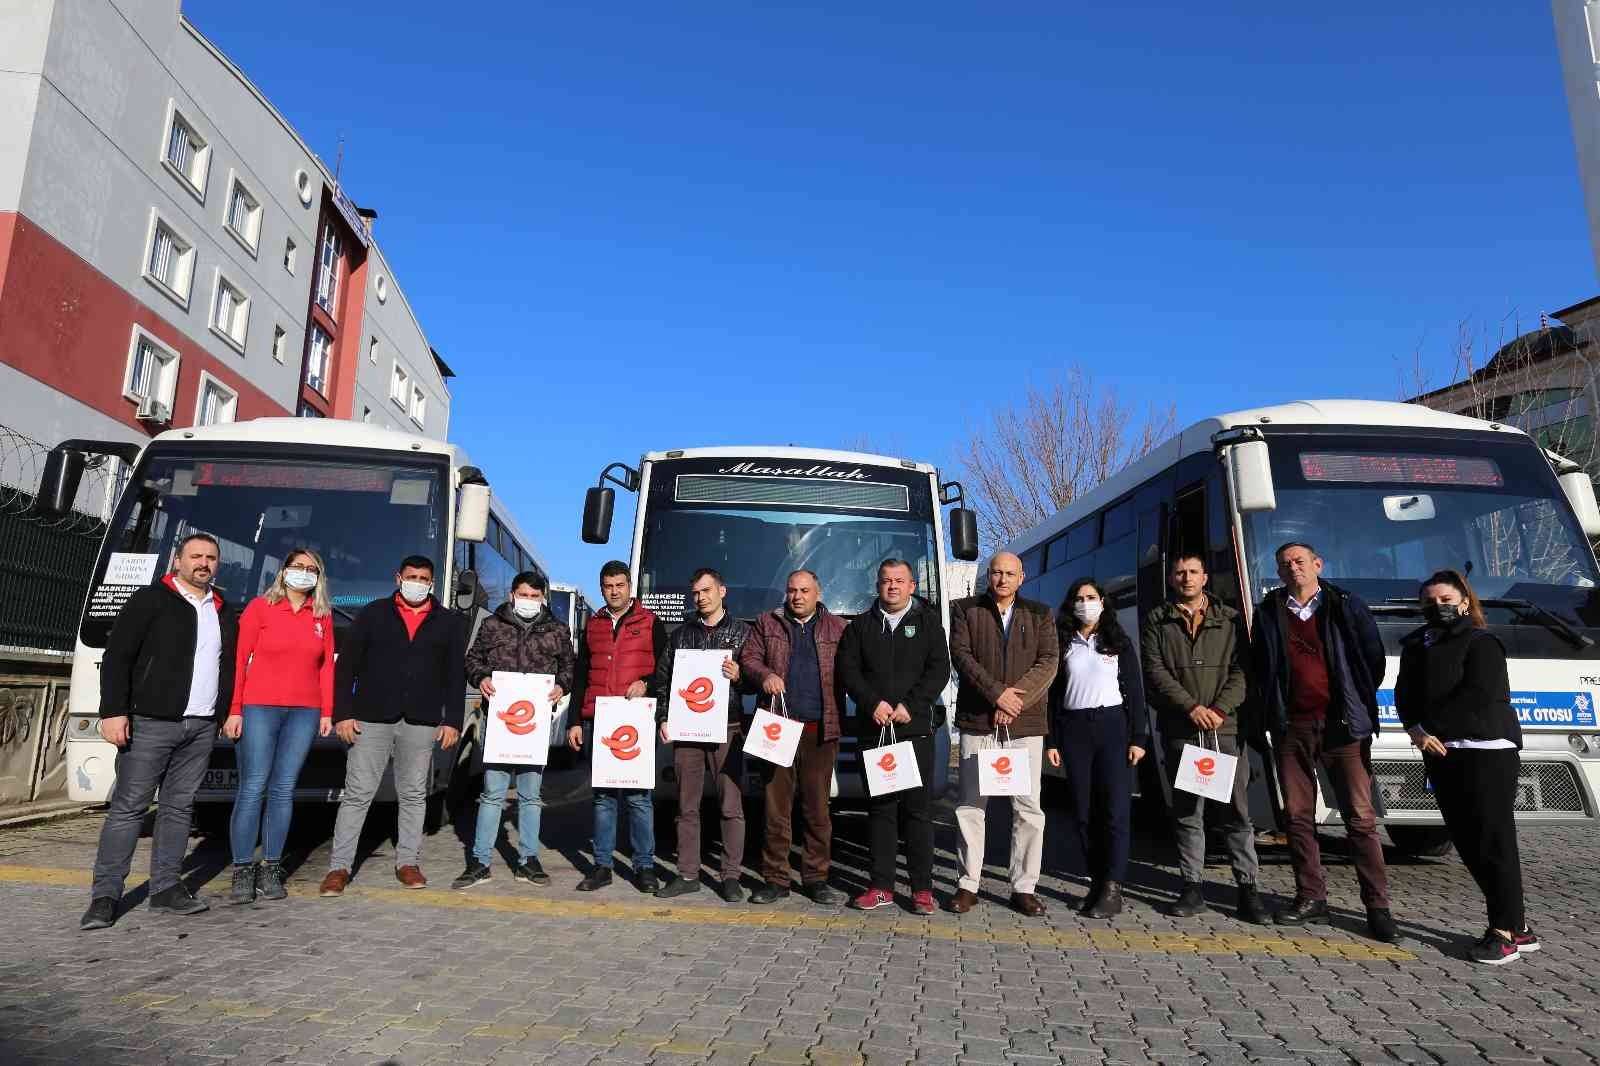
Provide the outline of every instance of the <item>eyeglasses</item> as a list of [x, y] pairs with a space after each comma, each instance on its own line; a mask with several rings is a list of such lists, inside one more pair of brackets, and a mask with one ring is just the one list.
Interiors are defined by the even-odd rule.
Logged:
[[292, 564], [285, 568], [287, 570], [308, 573], [314, 575], [319, 575], [320, 571], [317, 567], [307, 564]]

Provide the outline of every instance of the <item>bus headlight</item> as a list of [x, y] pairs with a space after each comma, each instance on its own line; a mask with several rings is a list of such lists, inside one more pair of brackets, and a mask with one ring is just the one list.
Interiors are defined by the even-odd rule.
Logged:
[[1589, 749], [1585, 739], [1582, 735], [1576, 734], [1569, 734], [1567, 741], [1570, 749], [1578, 754], [1585, 754]]

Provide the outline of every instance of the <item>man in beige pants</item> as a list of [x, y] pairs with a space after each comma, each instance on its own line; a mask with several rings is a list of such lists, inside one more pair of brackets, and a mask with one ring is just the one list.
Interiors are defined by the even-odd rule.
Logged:
[[954, 602], [951, 613], [951, 658], [960, 681], [955, 722], [960, 732], [960, 796], [956, 812], [960, 836], [958, 860], [961, 871], [957, 893], [947, 902], [947, 910], [965, 914], [976, 902], [983, 869], [987, 798], [979, 794], [978, 754], [993, 745], [998, 731], [1000, 746], [1025, 750], [1029, 759], [1030, 793], [1012, 796], [1013, 824], [1010, 862], [1011, 906], [1029, 918], [1046, 913], [1035, 892], [1042, 864], [1045, 818], [1040, 801], [1044, 739], [1048, 731], [1048, 692], [1058, 670], [1058, 635], [1050, 607], [1016, 595], [1025, 577], [1019, 557], [1001, 552], [990, 562], [987, 593]]

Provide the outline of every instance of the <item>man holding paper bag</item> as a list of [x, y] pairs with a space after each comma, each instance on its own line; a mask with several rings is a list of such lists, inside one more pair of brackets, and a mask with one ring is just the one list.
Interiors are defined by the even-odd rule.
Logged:
[[984, 864], [987, 796], [980, 787], [980, 760], [995, 748], [1016, 749], [1000, 757], [1027, 764], [1013, 771], [1027, 791], [1011, 796], [1012, 826], [1010, 857], [1011, 907], [1027, 917], [1041, 917], [1046, 909], [1035, 893], [1043, 858], [1045, 814], [1040, 801], [1044, 738], [1049, 731], [1048, 696], [1058, 669], [1058, 641], [1053, 614], [1046, 604], [1017, 596], [1025, 576], [1020, 558], [1008, 551], [995, 554], [988, 571], [988, 591], [979, 596], [957, 600], [951, 607], [951, 657], [960, 681], [955, 720], [960, 733], [960, 797], [955, 813], [959, 830], [958, 861], [961, 871], [957, 891], [945, 906], [954, 913], [967, 913], [976, 903]]
[[819, 578], [807, 569], [788, 574], [784, 606], [759, 616], [741, 654], [741, 668], [748, 685], [759, 689], [758, 707], [785, 714], [804, 725], [790, 766], [763, 763], [765, 814], [763, 884], [749, 897], [752, 904], [772, 904], [790, 895], [790, 853], [793, 841], [792, 813], [797, 788], [800, 795], [804, 827], [801, 891], [816, 904], [835, 905], [844, 902], [844, 893], [828, 884], [831, 850], [830, 789], [841, 736], [840, 710], [845, 699], [835, 671], [836, 655], [847, 624], [821, 604]]
[[1167, 768], [1176, 783], [1171, 796], [1184, 889], [1168, 911], [1175, 916], [1193, 916], [1207, 909], [1203, 897], [1206, 843], [1204, 797], [1183, 787], [1195, 768], [1185, 763], [1185, 745], [1205, 746], [1216, 754], [1201, 759], [1200, 775], [1213, 774], [1218, 763], [1234, 766], [1230, 801], [1223, 807], [1227, 841], [1238, 891], [1238, 916], [1259, 925], [1267, 918], [1257, 887], [1258, 863], [1248, 802], [1249, 770], [1238, 736], [1238, 713], [1248, 691], [1243, 656], [1248, 643], [1237, 611], [1207, 596], [1205, 563], [1196, 553], [1179, 551], [1172, 557], [1168, 581], [1175, 598], [1150, 613], [1141, 632], [1141, 654], [1147, 703], [1157, 719], [1166, 746]]
[[[862, 750], [879, 747], [879, 736], [893, 729], [895, 739], [911, 742], [920, 782], [930, 781], [933, 775], [933, 730], [944, 725], [933, 720], [934, 702], [950, 679], [950, 657], [939, 613], [915, 596], [916, 582], [911, 564], [901, 559], [889, 559], [880, 564], [877, 580], [878, 603], [850, 623], [840, 644], [837, 662], [839, 676], [857, 708], [856, 721]], [[857, 909], [867, 910], [893, 905], [898, 845], [903, 836], [912, 891], [912, 910], [922, 915], [936, 912], [932, 889], [933, 828], [927, 784], [873, 796], [870, 802], [871, 887], [852, 902]]]
[[[678, 874], [654, 894], [667, 899], [700, 890], [701, 832], [700, 804], [708, 778], [714, 781], [720, 809], [723, 846], [721, 895], [727, 902], [742, 902], [744, 896], [740, 881], [746, 828], [742, 800], [741, 700], [739, 657], [751, 630], [724, 610], [726, 587], [718, 571], [703, 567], [692, 574], [690, 592], [697, 616], [673, 631], [657, 660], [654, 683], [662, 741], [673, 743], [673, 763], [678, 786], [677, 845]], [[716, 716], [725, 720], [720, 739], [676, 740], [668, 725], [675, 708], [680, 719]], [[690, 667], [703, 657], [708, 664]], [[708, 662], [719, 658], [713, 673]], [[721, 653], [708, 656], [691, 653]]]
[[[501, 719], [514, 734], [531, 731], [542, 723], [545, 733], [539, 742], [548, 746], [549, 711], [572, 686], [575, 656], [567, 626], [549, 612], [546, 605], [547, 581], [542, 575], [528, 570], [513, 578], [511, 599], [484, 620], [466, 656], [466, 680], [484, 695], [486, 709], [524, 712]], [[538, 860], [543, 766], [485, 762], [472, 859], [451, 887], [463, 890], [489, 881], [493, 849], [501, 826], [506, 793], [514, 778], [517, 794], [518, 862], [512, 869], [513, 879], [543, 886], [551, 882]], [[508, 708], [496, 706], [494, 673], [552, 676], [547, 703], [536, 716], [527, 699]]]

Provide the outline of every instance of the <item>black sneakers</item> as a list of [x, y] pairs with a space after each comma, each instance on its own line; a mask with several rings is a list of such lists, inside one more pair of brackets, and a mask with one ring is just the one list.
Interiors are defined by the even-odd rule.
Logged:
[[830, 885], [824, 880], [803, 885], [802, 893], [814, 903], [823, 906], [838, 906], [843, 904], [848, 898], [844, 892]]
[[1399, 930], [1388, 908], [1370, 908], [1367, 912], [1367, 919], [1369, 931], [1373, 938], [1379, 941], [1387, 943], [1396, 943], [1400, 938]]
[[98, 897], [93, 899], [80, 921], [80, 929], [87, 931], [108, 928], [116, 922], [117, 899], [109, 897]]
[[640, 893], [655, 894], [661, 886], [660, 878], [653, 866], [636, 872], [636, 883]]
[[786, 886], [777, 886], [767, 881], [752, 891], [748, 901], [754, 905], [766, 905], [778, 902], [789, 897], [791, 890]]
[[702, 887], [698, 878], [692, 879], [679, 875], [674, 877], [667, 884], [657, 889], [654, 894], [658, 898], [671, 898], [699, 891]]
[[1237, 918], [1247, 923], [1260, 925], [1269, 923], [1270, 916], [1255, 884], [1238, 884], [1237, 889], [1238, 898], [1237, 909]]
[[737, 878], [727, 878], [722, 881], [719, 889], [719, 893], [724, 901], [730, 903], [742, 903], [745, 899], [745, 891]]
[[1520, 952], [1514, 940], [1503, 936], [1492, 929], [1488, 929], [1469, 951], [1468, 957], [1472, 962], [1488, 965], [1501, 965], [1515, 961], [1520, 958]]
[[451, 884], [452, 889], [462, 890], [474, 887], [488, 882], [491, 878], [491, 872], [488, 866], [472, 860], [461, 874]]
[[209, 910], [209, 906], [205, 901], [193, 895], [181, 882], [150, 897], [148, 907], [151, 912], [182, 916], [194, 915]]
[[1290, 906], [1279, 910], [1275, 916], [1276, 924], [1294, 926], [1316, 923], [1330, 924], [1331, 918], [1326, 900], [1314, 900], [1297, 897]]
[[1524, 925], [1522, 931], [1513, 934], [1513, 942], [1521, 954], [1527, 954], [1541, 950], [1541, 943], [1537, 935], [1532, 931], [1530, 926]]
[[1208, 909], [1203, 897], [1201, 884], [1185, 882], [1179, 896], [1168, 908], [1169, 915], [1180, 917], [1188, 917], [1200, 914]]
[[232, 878], [228, 903], [236, 905], [251, 904], [254, 900], [257, 892], [258, 866], [254, 861], [247, 863], [236, 863], [233, 867]]
[[551, 878], [545, 872], [536, 858], [529, 858], [524, 862], [512, 868], [512, 875], [515, 880], [524, 882], [539, 886], [545, 886], [551, 884]]
[[285, 876], [281, 862], [267, 861], [262, 864], [257, 880], [257, 894], [259, 899], [272, 901], [286, 898], [287, 893], [284, 881]]
[[597, 866], [578, 884], [577, 890], [581, 892], [593, 892], [610, 885], [613, 880], [613, 872], [611, 868], [606, 866]]

